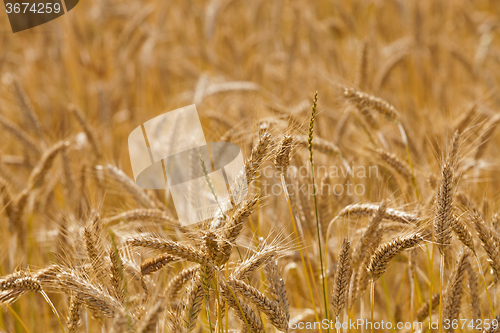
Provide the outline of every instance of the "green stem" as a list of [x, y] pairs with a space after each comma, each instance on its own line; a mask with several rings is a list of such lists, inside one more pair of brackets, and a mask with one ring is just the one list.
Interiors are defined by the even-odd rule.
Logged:
[[207, 292], [206, 299], [206, 313], [208, 318], [209, 324], [210, 332], [213, 333], [211, 321], [210, 311], [209, 302], [209, 296]]
[[478, 267], [479, 271], [485, 290], [488, 301], [489, 302], [490, 310], [492, 314], [492, 318], [496, 317], [495, 316], [495, 311], [489, 294], [488, 287], [486, 283], [482, 267], [480, 260], [476, 253], [474, 253]]
[[[328, 321], [329, 317], [328, 312], [328, 304], [326, 292], [326, 282], [325, 278], [323, 260], [321, 240], [319, 221], [318, 209], [316, 191], [314, 172], [314, 166], [312, 158], [312, 153], [310, 157], [312, 176], [313, 193], [315, 209], [316, 222], [318, 242], [320, 259], [321, 269], [321, 274], [323, 290], [323, 294], [325, 310], [325, 316]], [[328, 330], [329, 333], [329, 327]]]
[[393, 319], [390, 303], [390, 298], [388, 289], [385, 281], [384, 276], [381, 276], [380, 281], [381, 281], [384, 293], [384, 298], [385, 296], [387, 310], [389, 314], [392, 325], [391, 326], [391, 330], [394, 332], [396, 332], [394, 322], [394, 317]]
[[[297, 224], [295, 220], [288, 191], [286, 184], [285, 177], [284, 179], [284, 174], [281, 174], [281, 179], [284, 192], [288, 206], [292, 221], [294, 232], [297, 238], [297, 243], [299, 252], [303, 266], [304, 274], [310, 295], [311, 301], [313, 304], [313, 312], [314, 310], [316, 320], [320, 322], [316, 307], [315, 300], [313, 294], [311, 283], [309, 279], [309, 276], [303, 252], [302, 253], [303, 246], [298, 231]], [[311, 279], [315, 278], [311, 274]], [[321, 333], [321, 328], [320, 331]]]

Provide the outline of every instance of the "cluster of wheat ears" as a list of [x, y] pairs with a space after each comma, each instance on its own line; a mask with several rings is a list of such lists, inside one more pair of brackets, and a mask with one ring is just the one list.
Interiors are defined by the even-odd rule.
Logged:
[[[353, 331], [349, 328], [334, 328], [334, 323], [360, 319], [392, 322], [421, 322], [428, 332], [428, 321], [458, 322], [460, 326], [440, 325], [439, 331], [473, 331], [500, 332], [500, 325], [490, 325], [500, 314], [500, 226], [497, 127], [500, 123], [499, 105], [500, 46], [494, 42], [500, 28], [500, 9], [496, 1], [361, 1], [329, 2], [287, 1], [242, 3], [236, 0], [147, 2], [124, 4], [122, 0], [88, 1], [71, 12], [77, 16], [53, 23], [54, 32], [0, 35], [0, 44], [6, 48], [0, 59], [0, 332], [295, 332], [295, 322], [331, 322], [328, 328], [315, 326], [317, 331]], [[132, 178], [126, 139], [131, 130], [154, 116], [195, 102], [208, 140], [235, 142], [244, 152], [244, 168], [230, 192], [237, 197], [246, 186], [250, 190], [242, 202], [211, 220], [181, 227], [168, 191], [140, 189]]]

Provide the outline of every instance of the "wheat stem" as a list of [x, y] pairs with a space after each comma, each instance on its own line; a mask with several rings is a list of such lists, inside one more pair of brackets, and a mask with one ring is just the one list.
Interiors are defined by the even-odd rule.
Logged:
[[315, 300], [313, 294], [311, 283], [309, 277], [309, 275], [305, 261], [303, 252], [302, 250], [303, 248], [297, 228], [297, 224], [295, 220], [290, 201], [289, 195], [284, 176], [284, 174], [281, 174], [281, 180], [289, 211], [292, 221], [294, 231], [297, 241], [298, 248], [302, 263], [304, 270], [304, 274], [308, 288], [311, 300], [313, 304], [313, 308], [317, 322], [321, 321], [320, 320], [316, 308]]
[[[321, 237], [320, 230], [318, 209], [316, 188], [315, 183], [314, 169], [313, 154], [313, 146], [314, 124], [317, 108], [318, 93], [316, 92], [314, 97], [311, 117], [309, 129], [309, 141], [308, 139], [309, 147], [308, 145], [309, 153], [309, 159], [311, 166], [312, 177], [313, 195], [315, 208], [316, 226], [320, 260], [321, 275], [323, 290], [324, 306], [325, 316], [327, 320], [329, 316], [328, 309], [328, 305], [326, 289], [326, 283], [324, 267], [322, 247], [321, 244]], [[327, 330], [329, 333], [329, 326]]]

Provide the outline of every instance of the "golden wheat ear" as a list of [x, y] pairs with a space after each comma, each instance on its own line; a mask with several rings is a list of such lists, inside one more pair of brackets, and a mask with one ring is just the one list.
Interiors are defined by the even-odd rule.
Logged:
[[240, 234], [242, 230], [245, 223], [255, 208], [259, 200], [258, 196], [245, 201], [234, 213], [228, 220], [221, 230], [220, 244], [219, 247], [221, 249], [220, 253], [217, 257], [217, 263], [222, 264], [228, 261], [235, 241]]
[[[378, 246], [382, 238], [382, 227], [379, 226], [380, 221], [378, 221], [385, 209], [385, 202], [379, 210], [375, 213], [369, 226], [363, 233], [359, 242], [356, 246], [356, 250], [352, 251], [354, 255], [351, 261], [351, 274], [352, 276], [349, 288], [351, 293], [350, 302], [350, 306], [352, 307], [357, 299], [363, 294], [368, 286], [369, 278], [367, 267], [371, 255]], [[384, 230], [388, 230], [385, 227]]]
[[481, 242], [481, 244], [486, 253], [488, 257], [488, 262], [494, 273], [497, 279], [500, 278], [500, 237], [494, 232], [490, 228], [484, 221], [482, 217], [477, 210], [474, 209], [469, 215], [468, 218], [469, 222], [473, 225], [476, 231], [477, 235]]
[[64, 293], [71, 297], [76, 297], [83, 305], [89, 309], [95, 318], [104, 318], [102, 317], [112, 318], [118, 310], [122, 308], [121, 304], [105, 290], [88, 280], [88, 278], [84, 277], [75, 270], [70, 269], [55, 265], [38, 271], [34, 276], [45, 290], [53, 292]]
[[278, 266], [277, 261], [271, 260], [264, 266], [264, 270], [268, 284], [269, 282], [268, 289], [271, 294], [273, 299], [278, 305], [281, 310], [283, 310], [288, 321], [290, 318], [289, 307], [289, 303], [287, 294], [284, 282], [280, 275]]
[[200, 270], [200, 265], [189, 267], [184, 269], [172, 278], [168, 284], [165, 289], [166, 292], [165, 297], [169, 302], [173, 303], [177, 298], [183, 287], [190, 281], [198, 274]]
[[187, 302], [183, 312], [183, 315], [185, 319], [187, 331], [190, 332], [194, 329], [198, 317], [201, 311], [202, 305], [205, 295], [205, 294], [201, 279], [201, 271], [199, 271], [191, 282], [186, 293]]
[[[338, 214], [336, 218], [341, 218], [348, 217], [346, 218], [368, 217], [373, 215], [379, 208], [380, 204], [366, 204], [368, 203], [360, 204], [356, 203], [347, 206], [342, 209]], [[421, 222], [420, 218], [414, 214], [408, 213], [403, 211], [390, 208], [385, 208], [384, 219], [402, 223], [409, 224], [407, 223], [417, 224]]]
[[148, 275], [159, 270], [172, 263], [174, 263], [181, 260], [181, 259], [176, 257], [169, 254], [161, 254], [146, 260], [141, 264], [141, 274], [144, 275]]
[[382, 276], [387, 269], [390, 261], [398, 254], [405, 250], [410, 249], [416, 246], [423, 241], [422, 236], [418, 233], [398, 237], [397, 238], [389, 242], [382, 244], [375, 252], [370, 258], [370, 262], [368, 266], [368, 270], [373, 280], [376, 280]]
[[41, 155], [41, 150], [38, 143], [27, 133], [14, 123], [4, 116], [0, 115], [0, 124], [4, 130], [12, 134], [23, 146], [27, 148], [30, 153], [37, 157]]
[[32, 171], [29, 177], [27, 187], [30, 191], [35, 190], [41, 188], [45, 184], [46, 176], [51, 168], [57, 155], [63, 150], [69, 147], [70, 143], [67, 141], [60, 141], [50, 148], [44, 153], [36, 166]]
[[238, 265], [231, 276], [235, 277], [237, 279], [244, 280], [249, 277], [253, 272], [262, 267], [266, 265], [278, 256], [278, 250], [275, 246], [265, 245], [260, 247], [259, 251], [255, 252], [251, 257], [245, 260]]
[[[470, 251], [465, 247], [459, 255], [457, 260], [453, 271], [450, 277], [447, 289], [446, 288], [445, 296], [443, 301], [444, 305], [443, 310], [444, 320], [448, 319], [451, 322], [458, 319], [460, 308], [462, 296], [464, 292], [464, 285], [467, 269], [468, 259], [470, 255]], [[452, 327], [449, 332], [453, 331]]]
[[113, 165], [108, 164], [103, 167], [101, 166], [96, 166], [96, 169], [104, 170], [106, 175], [112, 180], [116, 183], [122, 186], [127, 193], [136, 201], [136, 203], [146, 208], [155, 209], [166, 209], [164, 205], [160, 203], [151, 196], [143, 189], [139, 187], [136, 183], [121, 170]]
[[481, 300], [479, 292], [479, 284], [477, 274], [474, 270], [470, 261], [470, 258], [467, 258], [466, 265], [467, 276], [468, 286], [468, 291], [470, 303], [470, 312], [473, 320], [481, 319]]
[[333, 290], [332, 296], [331, 303], [333, 307], [333, 311], [336, 319], [341, 321], [340, 315], [346, 306], [348, 301], [349, 289], [352, 271], [351, 262], [351, 249], [349, 239], [345, 238], [342, 245], [339, 256], [338, 265], [335, 275]]
[[431, 300], [429, 300], [423, 304], [422, 305], [417, 311], [417, 319], [419, 322], [423, 322], [429, 315], [430, 307], [431, 309], [431, 306], [433, 311], [437, 309], [440, 303], [440, 293], [436, 293], [432, 296]]
[[106, 263], [105, 256], [107, 252], [104, 246], [102, 236], [100, 215], [97, 211], [93, 211], [83, 231], [83, 235], [87, 257], [88, 261], [91, 265], [94, 277], [104, 285], [108, 285], [110, 281], [109, 276], [109, 270], [107, 270], [108, 265]]
[[31, 292], [38, 292], [42, 290], [40, 282], [38, 279], [28, 272], [24, 271], [19, 271], [4, 277], [0, 279], [0, 304], [7, 305], [16, 301], [20, 297], [26, 293]]
[[472, 251], [472, 253], [475, 253], [474, 242], [471, 231], [469, 229], [467, 225], [463, 222], [461, 218], [454, 216], [452, 220], [451, 226], [453, 231], [456, 235], [457, 237], [462, 243], [464, 245]]
[[70, 302], [68, 312], [67, 324], [69, 333], [73, 333], [76, 332], [80, 324], [81, 319], [81, 315], [82, 303], [79, 301], [77, 296], [71, 296], [70, 298]]
[[384, 149], [376, 149], [375, 152], [378, 158], [398, 174], [405, 180], [408, 182], [411, 182], [413, 177], [411, 169], [409, 165], [405, 162], [398, 158], [396, 155], [383, 150]]
[[452, 230], [451, 226], [452, 222], [453, 196], [453, 169], [450, 161], [447, 161], [442, 168], [442, 175], [440, 189], [439, 187], [436, 203], [436, 215], [434, 224], [435, 232], [435, 240], [439, 250], [443, 255], [451, 240], [451, 234]]
[[290, 135], [284, 135], [284, 136], [279, 145], [278, 150], [275, 155], [274, 162], [276, 167], [281, 173], [285, 173], [289, 165], [290, 161], [291, 154], [293, 146], [293, 137]]
[[249, 333], [264, 333], [265, 331], [262, 322], [253, 309], [244, 302], [230, 287], [225, 284], [220, 284], [219, 287], [222, 298], [226, 301], [230, 308], [234, 310], [235, 315], [239, 318], [242, 323], [242, 331]]
[[43, 145], [42, 133], [41, 126], [40, 122], [34, 110], [30, 100], [23, 86], [17, 77], [13, 76], [11, 81], [15, 96], [21, 111], [21, 112], [26, 119], [28, 124], [28, 128], [32, 130]]
[[382, 99], [366, 93], [362, 92], [350, 87], [341, 86], [344, 98], [352, 103], [360, 110], [367, 108], [371, 109], [385, 116], [389, 119], [395, 121], [400, 121], [400, 115], [394, 106], [390, 104], [386, 101]]
[[161, 315], [164, 310], [164, 305], [162, 300], [158, 300], [155, 304], [148, 309], [146, 314], [142, 320], [138, 324], [137, 333], [153, 333], [157, 332], [157, 326]]
[[258, 290], [252, 286], [240, 280], [230, 278], [228, 281], [228, 286], [236, 292], [240, 294], [250, 301], [261, 311], [265, 314], [273, 326], [282, 331], [287, 331], [288, 327], [288, 322], [287, 317], [283, 310], [273, 301], [266, 296]]
[[386, 213], [387, 205], [385, 200], [380, 203], [380, 204], [377, 210], [373, 214], [372, 218], [368, 226], [363, 233], [359, 242], [356, 248], [354, 252], [353, 250], [354, 256], [352, 262], [352, 266], [355, 268], [359, 267], [365, 260], [366, 257], [370, 255], [370, 249], [374, 247], [374, 243], [376, 243], [379, 238], [380, 229], [380, 225], [384, 218]]
[[125, 242], [129, 245], [135, 247], [143, 247], [162, 252], [196, 263], [202, 264], [211, 265], [210, 259], [203, 253], [197, 249], [189, 245], [183, 244], [166, 239], [146, 235], [129, 239]]

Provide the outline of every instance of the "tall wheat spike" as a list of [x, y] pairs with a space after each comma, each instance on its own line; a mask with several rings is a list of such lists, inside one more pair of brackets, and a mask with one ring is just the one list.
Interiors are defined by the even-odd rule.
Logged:
[[346, 237], [343, 242], [341, 250], [339, 256], [339, 260], [338, 267], [335, 274], [335, 278], [331, 302], [333, 307], [333, 311], [338, 321], [341, 311], [344, 309], [347, 303], [349, 291], [349, 283], [351, 276], [351, 257], [350, 242]]

